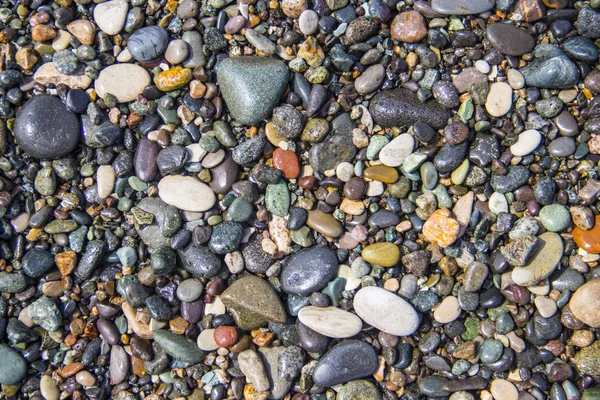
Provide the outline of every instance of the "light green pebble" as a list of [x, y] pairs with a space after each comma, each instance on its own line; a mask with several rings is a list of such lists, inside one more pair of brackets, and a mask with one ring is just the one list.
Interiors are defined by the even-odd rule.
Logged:
[[132, 176], [128, 178], [128, 183], [130, 187], [138, 192], [142, 192], [148, 188], [148, 184], [144, 182], [143, 182], [135, 176]]
[[446, 187], [442, 184], [438, 184], [432, 192], [436, 197], [437, 202], [439, 208], [452, 208], [453, 206], [452, 198], [449, 194]]
[[374, 160], [378, 158], [379, 153], [383, 147], [389, 143], [389, 139], [382, 135], [378, 135], [372, 137], [368, 145], [366, 155], [368, 160]]
[[269, 184], [266, 189], [265, 196], [265, 203], [268, 210], [273, 214], [282, 217], [286, 216], [288, 213], [291, 200], [287, 185], [283, 180], [282, 182], [275, 184]]
[[421, 166], [420, 171], [421, 178], [423, 182], [423, 187], [430, 190], [434, 189], [437, 183], [438, 179], [438, 173], [433, 163], [431, 162], [426, 162]]
[[458, 185], [462, 185], [466, 179], [469, 170], [470, 164], [469, 160], [465, 159], [451, 174], [451, 179], [453, 184]]
[[247, 201], [239, 197], [234, 200], [228, 209], [228, 213], [232, 220], [238, 222], [243, 222], [248, 221], [251, 217], [254, 210], [252, 204]]
[[119, 260], [123, 266], [134, 266], [137, 261], [137, 253], [134, 248], [128, 247], [122, 247], [117, 250], [117, 255], [119, 258]]
[[564, 230], [570, 225], [571, 219], [569, 210], [565, 207], [559, 204], [552, 204], [543, 207], [540, 211], [539, 216], [540, 221], [545, 228], [550, 231], [555, 232], [559, 232]]
[[500, 341], [493, 339], [486, 339], [481, 346], [480, 353], [480, 360], [484, 363], [488, 364], [493, 363], [500, 359], [504, 351], [504, 346]]
[[423, 153], [419, 152], [415, 152], [408, 156], [404, 161], [401, 168], [403, 172], [411, 173], [416, 171], [421, 165], [421, 164], [427, 160], [427, 156]]
[[469, 361], [462, 359], [460, 359], [456, 361], [452, 367], [452, 374], [457, 375], [461, 375], [467, 372], [471, 366], [470, 362], [467, 362]]

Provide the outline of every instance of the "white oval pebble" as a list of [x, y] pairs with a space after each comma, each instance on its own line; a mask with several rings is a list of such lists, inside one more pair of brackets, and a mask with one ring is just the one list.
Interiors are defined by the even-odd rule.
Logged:
[[104, 199], [108, 197], [112, 192], [114, 188], [116, 179], [116, 175], [112, 165], [103, 165], [98, 168], [97, 173], [97, 191], [99, 198]]
[[121, 63], [109, 66], [101, 71], [95, 82], [95, 88], [99, 97], [104, 97], [108, 92], [116, 97], [117, 101], [122, 103], [135, 100], [138, 95], [142, 93], [143, 89], [150, 84], [151, 80], [150, 76], [146, 70], [140, 66], [135, 64], [128, 64]]
[[523, 88], [525, 84], [525, 80], [522, 74], [516, 69], [509, 69], [507, 72], [507, 76], [508, 82], [511, 87], [516, 90], [522, 89]]
[[400, 135], [391, 141], [382, 148], [379, 154], [379, 159], [385, 166], [396, 167], [401, 166], [405, 159], [412, 153], [415, 142], [413, 136], [407, 133], [405, 133]]
[[491, 382], [490, 390], [494, 399], [499, 400], [517, 400], [519, 397], [519, 393], [517, 389], [514, 384], [507, 380], [501, 379], [497, 379]]
[[173, 175], [162, 178], [158, 184], [159, 196], [165, 203], [172, 205], [182, 210], [199, 212], [206, 211], [213, 207], [216, 201], [216, 195], [209, 186], [189, 176]]
[[507, 200], [504, 194], [498, 192], [494, 192], [490, 197], [488, 203], [489, 208], [491, 212], [497, 215], [502, 212], [508, 212], [509, 209]]
[[298, 314], [298, 318], [300, 322], [315, 331], [325, 336], [333, 338], [346, 338], [354, 336], [359, 333], [362, 328], [362, 320], [353, 314], [335, 307], [329, 307], [323, 308], [311, 306], [301, 308]]
[[195, 143], [187, 146], [186, 147], [190, 152], [191, 154], [189, 158], [188, 157], [188, 162], [200, 162], [206, 156], [207, 152], [207, 151], [202, 148], [199, 143]]
[[214, 339], [214, 333], [215, 329], [204, 329], [199, 335], [197, 339], [197, 344], [200, 349], [204, 351], [214, 351], [220, 347]]
[[179, 300], [186, 302], [193, 302], [198, 299], [201, 295], [203, 290], [203, 285], [201, 281], [197, 279], [191, 278], [185, 280], [180, 283], [176, 290], [176, 294]]
[[485, 60], [481, 60], [481, 59], [475, 62], [475, 68], [480, 72], [484, 74], [488, 74], [490, 71], [490, 66]]
[[414, 307], [400, 297], [382, 288], [376, 287], [366, 287], [359, 290], [354, 297], [353, 304], [356, 313], [365, 322], [386, 333], [398, 336], [408, 336], [415, 332], [419, 326], [420, 318]]
[[486, 100], [486, 109], [491, 116], [500, 117], [509, 112], [512, 106], [512, 100], [513, 90], [507, 83], [501, 82], [497, 82], [492, 84]]
[[461, 308], [458, 302], [458, 299], [454, 296], [448, 296], [438, 305], [434, 312], [434, 318], [437, 322], [445, 324], [451, 322], [455, 320], [460, 316], [461, 312]]
[[309, 36], [316, 32], [318, 28], [318, 24], [319, 18], [318, 14], [312, 10], [304, 10], [300, 16], [298, 22], [300, 31], [305, 35]]
[[541, 141], [541, 136], [540, 132], [536, 130], [531, 129], [523, 132], [518, 136], [517, 142], [513, 144], [510, 148], [512, 154], [516, 156], [525, 156], [529, 154], [535, 150], [539, 145]]
[[563, 242], [561, 238], [557, 233], [551, 232], [546, 232], [538, 237], [541, 243], [539, 243], [537, 249], [535, 249], [531, 257], [531, 261], [524, 267], [517, 267], [513, 269], [511, 276], [514, 282], [521, 286], [532, 286], [536, 284], [540, 281], [547, 278], [556, 268], [560, 262], [563, 254]]
[[127, 0], [115, 0], [103, 3], [102, 3], [95, 6], [94, 11], [94, 20], [100, 29], [108, 35], [113, 36], [117, 34], [121, 31], [125, 24], [128, 8], [128, 4]]
[[370, 181], [372, 182], [368, 182], [366, 194], [369, 197], [379, 196], [379, 195], [383, 194], [384, 190], [384, 186], [383, 182], [377, 181]]

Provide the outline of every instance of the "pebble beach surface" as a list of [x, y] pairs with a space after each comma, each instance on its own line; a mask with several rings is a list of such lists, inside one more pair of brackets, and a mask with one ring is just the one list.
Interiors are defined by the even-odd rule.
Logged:
[[600, 67], [600, 0], [21, 0], [1, 3], [0, 7], [0, 399], [299, 400], [596, 400], [600, 399]]

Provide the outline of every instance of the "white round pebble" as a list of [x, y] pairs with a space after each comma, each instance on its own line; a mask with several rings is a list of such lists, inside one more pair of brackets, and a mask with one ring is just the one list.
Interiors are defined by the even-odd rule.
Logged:
[[204, 351], [214, 351], [220, 347], [214, 339], [214, 333], [215, 329], [205, 329], [199, 335], [197, 340], [197, 344], [200, 349]]
[[481, 60], [481, 59], [475, 62], [475, 68], [480, 72], [484, 74], [488, 74], [490, 71], [490, 66], [485, 60]]
[[458, 299], [454, 296], [448, 296], [438, 305], [434, 312], [434, 319], [438, 322], [444, 324], [449, 323], [455, 320], [460, 316], [461, 312], [461, 308], [458, 302]]
[[512, 100], [513, 90], [507, 83], [501, 82], [497, 82], [492, 84], [486, 100], [486, 109], [491, 116], [496, 117], [500, 117], [509, 112], [512, 106]]
[[354, 175], [354, 165], [348, 162], [341, 162], [336, 168], [336, 176], [343, 182], [348, 182]]
[[189, 46], [184, 40], [178, 39], [170, 42], [165, 52], [165, 57], [167, 61], [173, 65], [179, 64], [183, 62], [188, 56], [189, 52]]
[[525, 156], [529, 154], [535, 150], [539, 145], [541, 141], [541, 135], [539, 131], [532, 129], [522, 132], [518, 137], [517, 142], [513, 144], [510, 148], [512, 154], [516, 156]]
[[311, 35], [317, 31], [319, 18], [317, 13], [312, 10], [306, 10], [302, 12], [299, 18], [299, 26], [300, 30], [303, 34], [308, 36]]
[[525, 84], [525, 80], [522, 74], [516, 69], [509, 69], [506, 74], [507, 76], [508, 82], [511, 87], [516, 90], [523, 88]]
[[370, 197], [379, 196], [384, 193], [384, 186], [382, 182], [378, 181], [372, 181], [368, 183], [366, 195]]
[[188, 159], [188, 162], [200, 162], [206, 156], [207, 152], [207, 151], [202, 148], [199, 143], [195, 143], [187, 146], [185, 147], [190, 151], [190, 155]]
[[108, 92], [116, 97], [118, 102], [127, 102], [135, 100], [145, 87], [150, 84], [151, 80], [150, 76], [146, 70], [140, 66], [135, 64], [114, 64], [103, 69], [99, 75], [95, 82], [95, 88], [99, 97], [104, 97]]
[[498, 192], [494, 192], [490, 197], [488, 202], [489, 208], [491, 212], [497, 215], [502, 212], [508, 212], [509, 209], [507, 200], [504, 194]]
[[95, 6], [94, 11], [94, 19], [99, 28], [108, 35], [113, 36], [119, 33], [125, 25], [128, 8], [128, 4], [127, 0], [114, 0], [108, 2], [102, 3]]

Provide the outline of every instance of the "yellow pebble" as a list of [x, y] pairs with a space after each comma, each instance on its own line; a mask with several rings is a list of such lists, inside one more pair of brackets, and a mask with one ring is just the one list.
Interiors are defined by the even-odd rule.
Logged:
[[393, 267], [400, 261], [400, 250], [395, 244], [387, 242], [382, 242], [380, 243], [375, 243], [363, 249], [362, 254], [363, 259], [370, 263], [379, 265], [385, 267]]

